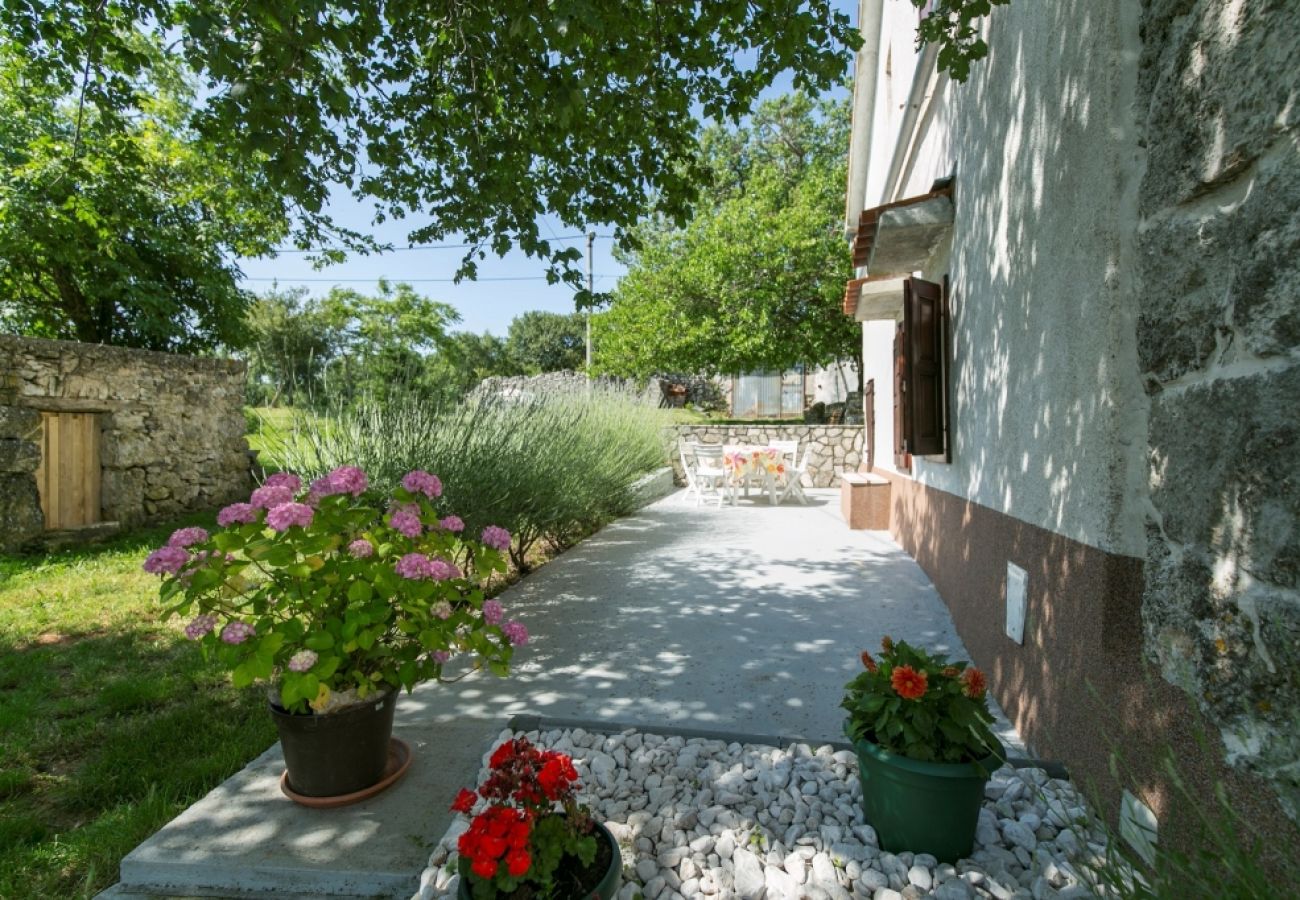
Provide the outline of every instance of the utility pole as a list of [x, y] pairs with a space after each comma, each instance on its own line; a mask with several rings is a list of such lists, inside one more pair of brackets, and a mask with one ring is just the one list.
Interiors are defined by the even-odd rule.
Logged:
[[585, 359], [588, 378], [591, 376], [592, 362], [591, 302], [591, 297], [594, 291], [593, 264], [593, 255], [594, 241], [596, 236], [594, 230], [587, 233], [587, 246], [586, 265], [588, 301], [586, 312], [586, 349]]

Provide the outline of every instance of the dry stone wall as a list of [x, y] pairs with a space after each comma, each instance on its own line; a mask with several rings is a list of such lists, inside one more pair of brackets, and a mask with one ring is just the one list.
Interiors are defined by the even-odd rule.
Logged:
[[1223, 737], [1228, 762], [1269, 780], [1291, 818], [1300, 816], [1300, 678], [1300, 433], [1300, 68], [1293, 57], [1300, 44], [1300, 20], [1293, 0], [1144, 0], [1139, 87], [1145, 116], [1148, 163], [1140, 189], [1138, 348], [1150, 402], [1148, 462], [1151, 491], [1143, 614], [1147, 649], [1167, 678], [1195, 698]]
[[[808, 473], [803, 480], [804, 486], [819, 487], [837, 486], [839, 474], [844, 471], [857, 471], [862, 461], [864, 434], [864, 426], [822, 426], [791, 423], [774, 425], [679, 425], [672, 428], [673, 438], [694, 437], [706, 445], [731, 444], [765, 445], [775, 440], [797, 440], [799, 444], [798, 454], [801, 459], [806, 449], [811, 448]], [[674, 475], [678, 484], [685, 483], [681, 460], [675, 444], [672, 450]]]
[[100, 345], [0, 336], [0, 548], [15, 548], [40, 535], [44, 524], [34, 472], [40, 461], [40, 412], [95, 412], [100, 430], [101, 519], [129, 525], [223, 504], [246, 496], [251, 482], [243, 413], [244, 364], [233, 360], [190, 357]]

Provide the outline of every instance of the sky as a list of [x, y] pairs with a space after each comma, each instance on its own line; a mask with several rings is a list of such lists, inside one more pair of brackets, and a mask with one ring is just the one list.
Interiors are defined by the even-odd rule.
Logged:
[[[284, 253], [273, 259], [243, 259], [238, 263], [244, 274], [243, 286], [256, 293], [278, 288], [304, 287], [314, 296], [321, 296], [336, 284], [364, 292], [374, 291], [381, 276], [392, 282], [408, 282], [421, 294], [456, 307], [462, 319], [454, 329], [505, 336], [511, 319], [532, 309], [566, 313], [574, 311], [572, 287], [546, 284], [544, 262], [514, 250], [501, 259], [490, 253], [479, 265], [477, 281], [450, 282], [465, 251], [461, 248], [401, 250], [375, 256], [350, 255], [345, 262], [317, 270], [299, 253]], [[329, 208], [340, 225], [368, 234], [395, 247], [407, 247], [406, 232], [411, 222], [391, 221], [374, 227], [370, 207], [336, 191]], [[594, 287], [597, 292], [612, 291], [625, 269], [614, 259], [612, 233], [598, 229], [593, 254]], [[554, 245], [573, 246], [585, 251], [585, 230], [564, 225], [551, 216], [542, 218], [540, 233]], [[791, 90], [791, 78], [787, 73], [762, 95], [766, 99]], [[856, 0], [835, 0], [835, 6], [856, 22]], [[452, 235], [444, 243], [457, 244], [460, 238]], [[850, 58], [846, 51], [845, 64], [847, 74]]]

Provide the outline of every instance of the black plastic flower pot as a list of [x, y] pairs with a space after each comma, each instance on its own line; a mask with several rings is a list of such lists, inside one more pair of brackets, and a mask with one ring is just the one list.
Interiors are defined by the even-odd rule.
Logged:
[[287, 770], [289, 785], [295, 793], [309, 797], [335, 797], [363, 790], [382, 780], [388, 762], [397, 691], [391, 689], [360, 704], [329, 714], [293, 714], [272, 703], [270, 708], [279, 733]]
[[[614, 900], [622, 884], [622, 857], [616, 840], [602, 822], [594, 822], [596, 838], [607, 848], [606, 853], [597, 853], [597, 864], [603, 856], [609, 860], [603, 867], [598, 865], [592, 870], [581, 870], [581, 864], [573, 857], [564, 856], [557, 874], [557, 881], [567, 885], [567, 893], [561, 895], [572, 900]], [[469, 860], [461, 856], [458, 861], [458, 872], [460, 876], [457, 893], [458, 900], [473, 900], [474, 892]], [[511, 895], [533, 896], [531, 885], [525, 885]]]

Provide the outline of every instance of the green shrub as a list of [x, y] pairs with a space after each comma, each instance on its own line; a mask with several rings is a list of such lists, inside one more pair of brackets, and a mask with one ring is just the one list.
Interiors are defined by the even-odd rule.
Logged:
[[298, 426], [274, 449], [284, 468], [313, 478], [340, 465], [358, 465], [368, 473], [375, 490], [390, 491], [407, 471], [423, 468], [444, 480], [446, 508], [463, 518], [471, 535], [490, 523], [507, 528], [517, 538], [510, 555], [518, 568], [527, 569], [529, 551], [543, 538], [563, 547], [632, 507], [632, 485], [645, 473], [666, 463], [665, 415], [634, 390], [596, 381], [589, 391], [505, 396], [480, 392], [456, 404], [432, 402], [420, 394], [395, 392], [382, 401], [366, 400], [335, 404], [328, 413], [329, 429]]

